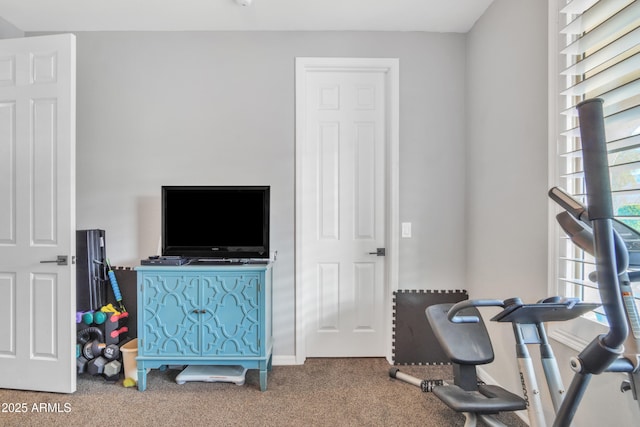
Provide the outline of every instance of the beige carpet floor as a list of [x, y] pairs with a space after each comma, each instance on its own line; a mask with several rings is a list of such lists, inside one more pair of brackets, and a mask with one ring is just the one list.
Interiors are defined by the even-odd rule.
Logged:
[[[147, 390], [141, 393], [135, 388], [124, 388], [121, 380], [116, 383], [108, 383], [101, 378], [83, 375], [78, 378], [77, 392], [71, 395], [11, 390], [0, 390], [0, 401], [4, 410], [0, 414], [0, 426], [80, 426], [103, 427], [152, 426], [419, 426], [464, 426], [464, 416], [453, 412], [430, 393], [424, 393], [416, 387], [388, 376], [389, 363], [383, 358], [365, 358], [361, 359], [309, 359], [301, 366], [274, 366], [268, 377], [268, 391], [260, 392], [258, 371], [248, 370], [245, 384], [189, 382], [180, 386], [175, 381], [178, 370], [153, 370], [148, 375]], [[399, 366], [401, 371], [423, 379], [451, 379], [451, 366]], [[501, 418], [507, 425], [516, 427], [527, 426], [514, 414], [501, 414]], [[20, 405], [26, 412], [10, 411], [9, 404]]]

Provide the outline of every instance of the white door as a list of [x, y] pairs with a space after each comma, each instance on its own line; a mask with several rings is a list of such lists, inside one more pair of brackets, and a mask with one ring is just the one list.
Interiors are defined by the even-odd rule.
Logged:
[[[3, 304], [0, 318], [0, 387], [70, 393], [76, 389], [75, 360], [75, 156], [75, 36], [66, 34], [53, 36], [0, 40], [0, 300]], [[55, 262], [60, 257], [67, 261]]]
[[381, 251], [387, 251], [388, 162], [390, 131], [388, 127], [389, 107], [389, 69], [355, 66], [349, 61], [350, 65], [329, 69], [307, 68], [297, 87], [305, 95], [298, 98], [297, 113], [305, 119], [299, 123], [297, 147], [299, 154], [298, 206], [300, 289], [303, 299], [305, 353], [307, 357], [365, 357], [386, 355], [389, 340], [386, 304], [388, 300], [387, 261]]

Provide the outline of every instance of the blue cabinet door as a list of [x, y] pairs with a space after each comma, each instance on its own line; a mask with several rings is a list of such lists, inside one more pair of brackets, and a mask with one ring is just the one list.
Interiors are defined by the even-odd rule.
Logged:
[[139, 296], [143, 310], [138, 316], [142, 318], [141, 324], [143, 331], [138, 331], [143, 340], [142, 354], [149, 356], [196, 356], [200, 354], [200, 325], [201, 319], [199, 278], [188, 275], [168, 273], [164, 274], [144, 274], [142, 291]]
[[258, 356], [261, 352], [261, 344], [260, 299], [261, 274], [257, 273], [240, 274], [236, 273], [220, 273], [201, 277], [202, 283], [202, 309], [206, 312], [201, 316], [202, 324], [202, 356], [208, 356], [215, 355], [232, 357], [237, 356]]

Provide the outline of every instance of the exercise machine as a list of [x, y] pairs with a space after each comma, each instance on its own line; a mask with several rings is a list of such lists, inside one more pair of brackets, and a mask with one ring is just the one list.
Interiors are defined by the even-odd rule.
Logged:
[[[404, 373], [395, 367], [390, 369], [390, 376], [420, 387], [424, 392], [432, 392], [450, 408], [465, 415], [467, 427], [475, 426], [479, 418], [491, 427], [504, 425], [493, 415], [504, 412], [527, 410], [531, 427], [541, 427], [546, 425], [540, 391], [534, 366], [528, 346], [537, 344], [544, 375], [555, 412], [559, 409], [565, 391], [554, 354], [548, 340], [544, 323], [552, 321], [564, 321], [573, 319], [597, 308], [599, 304], [581, 302], [575, 298], [550, 297], [535, 303], [524, 304], [519, 297], [505, 300], [474, 299], [452, 304], [438, 304], [428, 307], [425, 313], [437, 339], [453, 364], [453, 384], [448, 384], [443, 380], [420, 380]], [[497, 307], [503, 309], [490, 321], [512, 323], [516, 347], [516, 351], [523, 398], [500, 387], [478, 382], [476, 369], [478, 365], [491, 363], [494, 357], [490, 339], [479, 311], [479, 307]]]
[[[538, 427], [546, 426], [539, 389], [527, 345], [539, 344], [542, 365], [555, 413], [554, 427], [565, 427], [571, 424], [592, 376], [607, 372], [626, 372], [629, 378], [621, 385], [621, 391], [630, 391], [636, 401], [640, 394], [640, 320], [631, 285], [635, 281], [640, 281], [640, 254], [640, 234], [614, 219], [601, 99], [591, 99], [578, 104], [583, 156], [585, 182], [588, 208], [557, 187], [550, 190], [548, 195], [564, 210], [557, 217], [558, 223], [574, 244], [596, 258], [596, 270], [589, 278], [597, 283], [603, 310], [609, 325], [608, 333], [598, 336], [569, 363], [575, 374], [568, 390], [564, 390], [555, 358], [547, 339], [544, 322], [570, 320], [596, 308], [599, 304], [584, 303], [572, 298], [553, 297], [531, 304], [524, 304], [518, 297], [507, 300], [469, 300], [454, 304], [441, 304], [427, 307], [426, 315], [437, 339], [453, 364], [454, 384], [436, 383], [429, 380], [421, 381], [394, 368], [389, 371], [391, 376], [421, 387], [425, 391], [431, 391], [452, 409], [466, 415], [465, 427], [475, 426], [478, 417], [491, 426], [503, 425], [492, 414], [527, 409], [531, 426]], [[476, 366], [493, 362], [493, 348], [478, 308], [489, 306], [503, 308], [491, 321], [512, 322], [524, 399], [498, 386], [488, 386], [477, 381]]]
[[638, 233], [614, 219], [603, 114], [603, 101], [599, 99], [590, 99], [577, 104], [582, 144], [584, 176], [588, 206], [583, 205], [558, 188], [551, 188], [549, 195], [564, 211], [557, 216], [558, 223], [574, 244], [595, 257], [596, 271], [589, 278], [596, 282], [609, 328], [608, 332], [598, 336], [576, 357], [571, 360], [571, 366], [575, 374], [568, 390], [557, 412], [554, 427], [570, 425], [592, 376], [607, 372], [627, 372], [629, 379], [620, 387], [624, 391], [631, 390], [636, 402], [640, 393], [640, 320], [631, 285], [632, 281], [640, 281], [640, 272], [632, 270], [640, 267], [637, 256]]

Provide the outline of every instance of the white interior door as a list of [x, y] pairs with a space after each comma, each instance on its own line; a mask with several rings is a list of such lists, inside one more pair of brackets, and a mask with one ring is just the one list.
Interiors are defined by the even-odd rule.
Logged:
[[[74, 35], [66, 35], [0, 40], [0, 299], [3, 303], [0, 319], [0, 387], [70, 393], [76, 389], [75, 358], [75, 43]], [[59, 256], [66, 257], [67, 262], [56, 262]]]
[[366, 357], [386, 355], [389, 342], [387, 308], [389, 289], [386, 257], [375, 254], [380, 249], [387, 250], [388, 200], [389, 112], [389, 68], [375, 68], [340, 64], [336, 69], [307, 69], [297, 89], [304, 92], [304, 96], [298, 98], [297, 113], [304, 118], [298, 131], [299, 169], [299, 247], [300, 289], [303, 296], [305, 357]]

